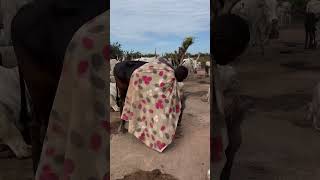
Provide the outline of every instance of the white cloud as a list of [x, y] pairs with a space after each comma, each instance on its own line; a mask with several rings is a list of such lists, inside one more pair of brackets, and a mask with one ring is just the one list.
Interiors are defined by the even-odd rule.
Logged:
[[209, 31], [210, 27], [210, 0], [111, 0], [111, 20], [110, 24], [111, 30], [111, 41], [121, 41], [125, 42], [129, 41], [140, 42], [145, 42], [152, 39], [148, 34], [153, 34], [157, 36], [162, 36], [175, 35], [179, 37], [192, 36], [198, 32]]

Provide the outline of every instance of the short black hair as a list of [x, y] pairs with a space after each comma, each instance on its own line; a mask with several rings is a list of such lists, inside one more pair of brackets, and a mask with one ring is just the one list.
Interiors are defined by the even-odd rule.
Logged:
[[212, 33], [211, 38], [211, 53], [216, 63], [221, 65], [225, 65], [233, 61], [240, 55], [244, 52], [248, 44], [250, 39], [250, 35], [249, 26], [246, 20], [243, 19], [239, 16], [231, 14], [222, 15], [217, 17], [216, 22], [216, 26], [213, 28], [211, 28]]
[[175, 70], [175, 76], [178, 82], [181, 82], [187, 78], [188, 74], [188, 69], [184, 66], [180, 66], [182, 65], [178, 66]]

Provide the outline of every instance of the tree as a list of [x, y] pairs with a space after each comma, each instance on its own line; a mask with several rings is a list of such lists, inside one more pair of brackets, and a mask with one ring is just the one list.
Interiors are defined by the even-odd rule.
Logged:
[[124, 55], [124, 52], [121, 47], [121, 44], [117, 42], [111, 44], [110, 53], [110, 58], [113, 59], [118, 59]]
[[174, 51], [174, 55], [170, 58], [172, 58], [172, 62], [173, 66], [177, 67], [181, 62], [185, 56], [188, 49], [194, 42], [194, 38], [192, 37], [186, 37], [179, 48], [178, 47], [178, 51]]

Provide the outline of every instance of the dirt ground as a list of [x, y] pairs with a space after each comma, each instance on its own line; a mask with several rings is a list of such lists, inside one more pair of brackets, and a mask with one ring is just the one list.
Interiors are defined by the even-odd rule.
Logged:
[[[183, 115], [181, 128], [178, 127], [178, 136], [170, 146], [163, 153], [159, 153], [149, 148], [143, 144], [137, 139], [129, 133], [124, 134], [113, 134], [111, 138], [111, 180], [122, 179], [125, 175], [133, 173], [140, 170], [149, 171], [157, 169], [164, 173], [169, 174], [180, 180], [206, 180], [207, 171], [209, 168], [210, 146], [210, 115], [209, 117], [210, 111], [208, 102], [203, 102], [201, 99], [207, 92], [209, 85], [209, 78], [204, 77], [204, 71], [200, 71], [199, 73], [185, 82], [184, 90], [187, 97], [186, 108]], [[112, 112], [111, 115], [112, 131], [115, 133], [119, 123], [119, 112]], [[149, 180], [149, 178], [141, 178], [138, 180]]]
[[254, 106], [249, 110], [242, 126], [243, 139], [243, 143], [236, 157], [232, 173], [231, 180], [244, 180], [248, 179], [269, 180], [282, 179], [299, 180], [303, 179], [314, 180], [320, 179], [320, 139], [320, 133], [315, 131], [312, 127], [311, 122], [305, 121], [306, 109], [303, 107], [311, 100], [313, 87], [320, 81], [320, 49], [314, 50], [304, 50], [304, 31], [301, 24], [295, 24], [288, 28], [280, 30], [280, 39], [270, 43], [266, 49], [266, 53], [264, 57], [254, 50], [245, 53], [234, 66], [239, 73], [239, 77], [241, 85], [240, 94], [247, 100], [252, 102]]
[[117, 180], [178, 180], [172, 176], [173, 175], [165, 174], [164, 174], [158, 169], [155, 170], [151, 171], [140, 171], [142, 170], [133, 173], [129, 175], [127, 175], [123, 178]]
[[[201, 71], [185, 83], [185, 92], [188, 97], [185, 111], [183, 116], [181, 128], [178, 129], [177, 138], [171, 146], [166, 151], [161, 154], [154, 151], [142, 144], [130, 134], [113, 134], [111, 142], [111, 180], [122, 178], [125, 180], [133, 180], [139, 176], [143, 176], [138, 180], [150, 180], [150, 177], [157, 178], [154, 180], [174, 180], [178, 179], [185, 180], [205, 180], [207, 171], [209, 168], [210, 149], [209, 144], [210, 141], [209, 104], [200, 100], [207, 92], [209, 85], [209, 78], [204, 77], [204, 71]], [[20, 160], [14, 158], [0, 158], [0, 180], [32, 180], [32, 163], [31, 159]], [[119, 121], [119, 113], [111, 112], [111, 132], [116, 133]], [[166, 174], [161, 174], [157, 171], [152, 171], [158, 169]], [[151, 171], [151, 172], [145, 172], [140, 170]], [[131, 176], [123, 177], [130, 174]]]

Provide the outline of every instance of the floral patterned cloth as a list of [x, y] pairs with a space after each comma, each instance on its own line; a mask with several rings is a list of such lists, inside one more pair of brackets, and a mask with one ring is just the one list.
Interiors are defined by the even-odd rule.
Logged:
[[145, 64], [134, 71], [131, 78], [121, 119], [128, 121], [129, 125], [128, 132], [132, 134], [143, 142], [147, 146], [159, 152], [163, 152], [166, 147], [171, 143], [174, 137], [180, 113], [181, 103], [180, 95], [181, 95], [176, 78], [175, 77], [174, 70], [169, 66], [161, 62], [151, 62]]
[[36, 174], [36, 180], [105, 180], [109, 179], [109, 169], [108, 165], [109, 151], [109, 142], [106, 128], [108, 124], [107, 118], [109, 118], [107, 110], [109, 98], [106, 94], [106, 87], [108, 74], [107, 63], [109, 59], [109, 11], [98, 16], [80, 28], [75, 34], [67, 49], [63, 70], [50, 116], [48, 129], [41, 156], [41, 159]]

